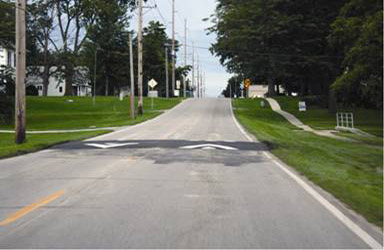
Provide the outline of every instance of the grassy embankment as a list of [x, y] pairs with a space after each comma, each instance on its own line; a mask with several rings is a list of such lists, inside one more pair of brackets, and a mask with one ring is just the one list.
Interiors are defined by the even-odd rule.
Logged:
[[375, 147], [362, 143], [347, 142], [319, 136], [311, 133], [300, 130], [290, 124], [280, 115], [272, 111], [269, 107], [263, 108], [260, 107], [260, 100], [255, 100], [243, 99], [245, 100], [234, 100], [235, 113], [239, 121], [252, 133], [261, 141], [265, 142], [271, 149], [273, 154], [315, 183], [332, 194], [353, 209], [364, 216], [369, 221], [381, 227], [383, 223], [383, 152], [381, 148]]
[[[92, 98], [76, 97], [27, 97], [27, 126], [28, 130], [62, 130], [69, 129], [98, 128], [114, 126], [133, 125], [155, 117], [162, 113], [164, 110], [172, 108], [183, 99], [154, 99], [154, 109], [151, 111], [151, 100], [144, 97], [144, 107], [145, 111], [144, 115], [133, 120], [130, 119], [129, 104], [129, 99], [125, 99], [121, 101], [114, 97], [97, 97], [96, 105], [93, 105]], [[107, 132], [105, 131], [90, 131], [92, 132], [45, 134], [35, 134], [27, 136], [27, 144], [19, 145], [14, 144], [14, 134], [8, 134], [0, 133], [0, 158], [31, 152], [57, 144], [69, 141], [86, 139]], [[0, 124], [0, 129], [13, 129], [13, 125]], [[75, 102], [68, 102], [69, 98]]]
[[[314, 105], [307, 105], [307, 112], [299, 112], [298, 107], [299, 97], [295, 97], [277, 96], [279, 97], [274, 97], [279, 103], [282, 109], [294, 115], [304, 123], [316, 129], [326, 129], [331, 130], [335, 129], [336, 125], [336, 118], [335, 114], [329, 113], [327, 109]], [[378, 137], [383, 137], [383, 114], [382, 110], [375, 110], [359, 108], [351, 109], [344, 108], [339, 110], [341, 112], [350, 112], [354, 113], [354, 119], [355, 127]]]

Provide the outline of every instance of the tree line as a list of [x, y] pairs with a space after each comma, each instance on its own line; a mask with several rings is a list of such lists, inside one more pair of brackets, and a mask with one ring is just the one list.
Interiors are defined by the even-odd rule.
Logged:
[[383, 80], [382, 76], [383, 68], [383, 5], [381, 0], [326, 0], [322, 1], [300, 0], [218, 0], [216, 11], [210, 18], [213, 24], [208, 31], [217, 35], [217, 41], [211, 46], [211, 52], [218, 56], [221, 62], [229, 72], [235, 74], [224, 93], [228, 94], [229, 88], [239, 86], [243, 79], [248, 78], [255, 84], [261, 84], [268, 85], [268, 92], [270, 96], [278, 94], [276, 86], [282, 86], [288, 94], [295, 92], [302, 96], [312, 95], [321, 96], [323, 100], [332, 100], [347, 106], [360, 106], [382, 108], [383, 102]]
[[[65, 95], [74, 95], [72, 86], [78, 74], [86, 74], [87, 79], [94, 81], [94, 72], [96, 72], [96, 94], [101, 95], [113, 95], [125, 87], [130, 86], [129, 43], [129, 34], [133, 36], [135, 80], [137, 77], [137, 38], [134, 32], [129, 29], [129, 22], [133, 17], [136, 6], [136, 0], [33, 0], [28, 2], [26, 13], [27, 19], [27, 64], [29, 73], [40, 76], [43, 82], [43, 95], [47, 95], [49, 80], [51, 76], [60, 75], [66, 80]], [[165, 96], [165, 61], [167, 56], [170, 63], [172, 59], [171, 50], [165, 55], [165, 47], [172, 42], [166, 33], [164, 24], [152, 21], [143, 31], [144, 51], [143, 57], [144, 61], [144, 95], [148, 89], [147, 82], [153, 78], [159, 83], [157, 88], [161, 96]], [[0, 0], [0, 16], [6, 17], [0, 24], [0, 42], [8, 44], [14, 44], [15, 24], [15, 2], [8, 0]], [[176, 78], [181, 80], [183, 76], [187, 76], [190, 66], [176, 68]], [[172, 66], [169, 62], [168, 71], [172, 71]], [[176, 50], [181, 45], [176, 41]], [[135, 81], [136, 87], [137, 92], [137, 81]]]

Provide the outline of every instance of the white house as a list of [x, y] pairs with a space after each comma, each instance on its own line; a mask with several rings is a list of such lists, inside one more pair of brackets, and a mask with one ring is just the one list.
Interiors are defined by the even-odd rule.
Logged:
[[[88, 68], [84, 67], [75, 67], [75, 73], [73, 77], [73, 82], [72, 86], [73, 90], [73, 94], [76, 96], [88, 96], [92, 95], [92, 88], [90, 84], [90, 80], [88, 78]], [[50, 68], [50, 74], [48, 87], [47, 94], [49, 96], [64, 96], [65, 92], [66, 85], [66, 81], [62, 73], [58, 72], [56, 66]], [[36, 69], [40, 71], [37, 75], [32, 73], [27, 77], [27, 86], [33, 85], [37, 88], [39, 97], [43, 95], [43, 90], [44, 86], [43, 84], [43, 80], [41, 76], [45, 68], [41, 66]], [[31, 67], [29, 72], [33, 72]]]
[[0, 44], [0, 66], [9, 66], [13, 68], [17, 67], [16, 66], [16, 62], [15, 58], [16, 58], [15, 54], [15, 50], [13, 45], [3, 45], [1, 42]]

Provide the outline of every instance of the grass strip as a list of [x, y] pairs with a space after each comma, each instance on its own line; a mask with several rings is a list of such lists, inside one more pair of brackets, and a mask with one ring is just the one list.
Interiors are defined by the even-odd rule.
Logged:
[[31, 134], [27, 135], [27, 142], [23, 144], [18, 145], [14, 143], [15, 136], [14, 134], [4, 133], [0, 133], [0, 158], [3, 158], [20, 155], [33, 152], [40, 150], [59, 144], [72, 141], [77, 141], [86, 139], [92, 137], [110, 132], [111, 131], [92, 131], [90, 132], [62, 133], [48, 134]]
[[383, 226], [383, 152], [381, 148], [361, 143], [347, 142], [319, 136], [312, 133], [298, 130], [289, 123], [280, 115], [272, 111], [268, 105], [264, 109], [260, 105], [260, 99], [235, 99], [233, 103], [235, 115], [243, 126], [260, 140], [269, 146], [273, 154], [305, 176], [310, 180], [329, 192], [348, 206], [365, 217], [369, 221], [381, 227]]

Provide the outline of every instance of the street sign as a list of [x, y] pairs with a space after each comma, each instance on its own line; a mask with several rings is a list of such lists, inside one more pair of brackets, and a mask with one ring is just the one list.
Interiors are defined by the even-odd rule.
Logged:
[[158, 98], [158, 91], [149, 91], [148, 93], [148, 97], [154, 98]]
[[306, 102], [299, 102], [299, 111], [302, 112], [306, 111]]
[[179, 97], [180, 95], [180, 91], [178, 90], [174, 90], [174, 95], [175, 97]]
[[181, 86], [181, 84], [180, 80], [177, 80], [176, 83], [176, 89], [178, 89], [179, 90]]
[[153, 79], [151, 79], [148, 83], [148, 84], [152, 89], [159, 84]]
[[252, 83], [250, 79], [245, 79], [244, 82], [244, 88], [249, 88], [249, 85], [250, 87]]
[[263, 109], [265, 106], [265, 102], [263, 100], [260, 102], [260, 105]]

